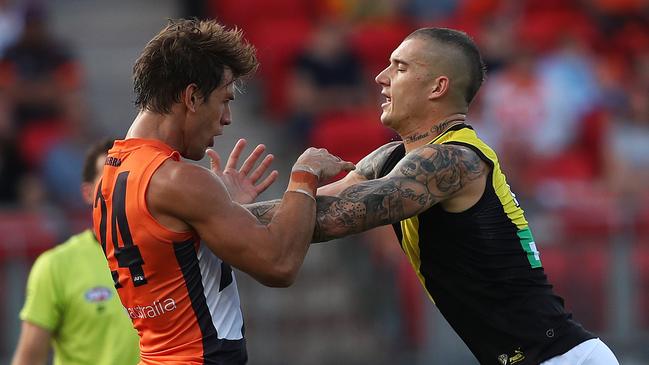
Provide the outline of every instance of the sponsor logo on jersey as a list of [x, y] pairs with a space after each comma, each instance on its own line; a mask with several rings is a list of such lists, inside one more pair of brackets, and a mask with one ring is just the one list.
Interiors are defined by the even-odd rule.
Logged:
[[85, 300], [91, 303], [98, 303], [103, 302], [108, 300], [112, 297], [113, 293], [109, 288], [101, 286], [97, 286], [90, 289], [85, 292], [84, 296]]
[[519, 349], [518, 349], [514, 351], [514, 355], [509, 358], [509, 364], [513, 365], [522, 361], [525, 359], [525, 356], [523, 352]]
[[506, 354], [502, 354], [498, 356], [498, 361], [503, 365], [508, 365], [508, 355]]
[[168, 312], [174, 311], [176, 308], [176, 303], [174, 299], [170, 298], [167, 298], [162, 300], [156, 300], [149, 305], [130, 307], [125, 307], [128, 313], [130, 318], [134, 319], [139, 318], [143, 319], [148, 318], [154, 318], [163, 315]]
[[523, 352], [520, 347], [515, 350], [514, 351], [513, 355], [509, 356], [508, 354], [502, 354], [498, 356], [498, 360], [500, 364], [505, 365], [513, 365], [522, 361], [526, 358]]

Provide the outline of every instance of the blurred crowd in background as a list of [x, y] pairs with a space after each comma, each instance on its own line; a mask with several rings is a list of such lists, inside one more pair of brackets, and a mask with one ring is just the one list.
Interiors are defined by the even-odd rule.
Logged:
[[[345, 159], [356, 161], [375, 148], [397, 137], [379, 123], [381, 96], [373, 77], [387, 65], [391, 51], [415, 28], [429, 26], [457, 28], [470, 34], [479, 46], [488, 69], [487, 80], [471, 106], [468, 121], [497, 152], [508, 180], [528, 214], [547, 274], [580, 322], [606, 339], [624, 365], [649, 362], [649, 92], [649, 0], [405, 0], [199, 0], [178, 2], [166, 17], [209, 17], [243, 29], [247, 39], [257, 47], [261, 66], [259, 73], [247, 86], [249, 120], [234, 123], [265, 123], [281, 134], [291, 159], [306, 146], [324, 147]], [[74, 45], [52, 33], [48, 21], [54, 3], [0, 0], [0, 263], [20, 258], [29, 264], [37, 254], [87, 226], [90, 218], [78, 191], [85, 148], [98, 137], [125, 135], [124, 129], [95, 125], [87, 96], [84, 66]], [[355, 249], [343, 248], [342, 256], [365, 257], [366, 267], [354, 271], [359, 259], [345, 258], [349, 278], [368, 286], [363, 293], [374, 296], [354, 306], [372, 307], [382, 321], [395, 322], [385, 353], [398, 354], [397, 347], [424, 356], [400, 356], [406, 364], [415, 364], [429, 354], [423, 349], [436, 340], [421, 318], [428, 304], [393, 242], [376, 242], [371, 233], [352, 239], [366, 242]], [[0, 353], [7, 355], [12, 340], [0, 333]], [[378, 353], [374, 364], [396, 363]], [[300, 331], [296, 323], [272, 331]], [[133, 108], [104, 100], [107, 108]], [[4, 310], [0, 322], [8, 323], [12, 313]], [[453, 364], [453, 354], [449, 354], [444, 363]], [[381, 299], [382, 293], [399, 299]], [[162, 27], [164, 16], [154, 20]]]

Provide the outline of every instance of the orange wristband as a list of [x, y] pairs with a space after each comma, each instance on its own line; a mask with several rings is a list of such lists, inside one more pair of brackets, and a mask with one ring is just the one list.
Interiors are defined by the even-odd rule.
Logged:
[[291, 172], [290, 179], [288, 185], [287, 191], [309, 192], [314, 199], [317, 193], [318, 177], [311, 173], [304, 171], [298, 171], [300, 170]]

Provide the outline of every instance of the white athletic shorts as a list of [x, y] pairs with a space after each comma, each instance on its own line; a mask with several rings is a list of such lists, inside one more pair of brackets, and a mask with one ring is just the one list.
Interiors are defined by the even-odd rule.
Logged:
[[607, 345], [598, 338], [594, 339], [588, 340], [574, 347], [567, 352], [543, 362], [541, 365], [619, 365], [619, 363], [612, 351], [608, 347]]

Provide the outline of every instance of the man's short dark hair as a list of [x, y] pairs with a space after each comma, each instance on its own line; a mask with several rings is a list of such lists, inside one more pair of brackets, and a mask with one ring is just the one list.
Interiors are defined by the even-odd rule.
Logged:
[[236, 79], [253, 73], [258, 67], [255, 48], [243, 39], [242, 31], [236, 28], [231, 30], [212, 20], [207, 21], [179, 19], [170, 21], [145, 47], [133, 67], [134, 78], [135, 103], [138, 108], [162, 114], [170, 113], [172, 104], [179, 102], [183, 90], [190, 84], [196, 84], [201, 97], [206, 98], [214, 90], [222, 84], [225, 68], [230, 69]]
[[481, 56], [478, 48], [470, 36], [463, 32], [456, 30], [445, 28], [421, 28], [410, 34], [406, 39], [417, 37], [421, 37], [433, 40], [441, 44], [455, 48], [464, 58], [465, 63], [468, 67], [470, 79], [464, 94], [465, 101], [470, 104], [485, 79], [486, 72], [486, 68]]
[[96, 164], [97, 159], [102, 155], [107, 154], [108, 150], [113, 146], [114, 139], [103, 139], [90, 146], [86, 153], [86, 155], [83, 166], [82, 175], [82, 181], [85, 183], [92, 183], [100, 172], [101, 171], [97, 171]]

